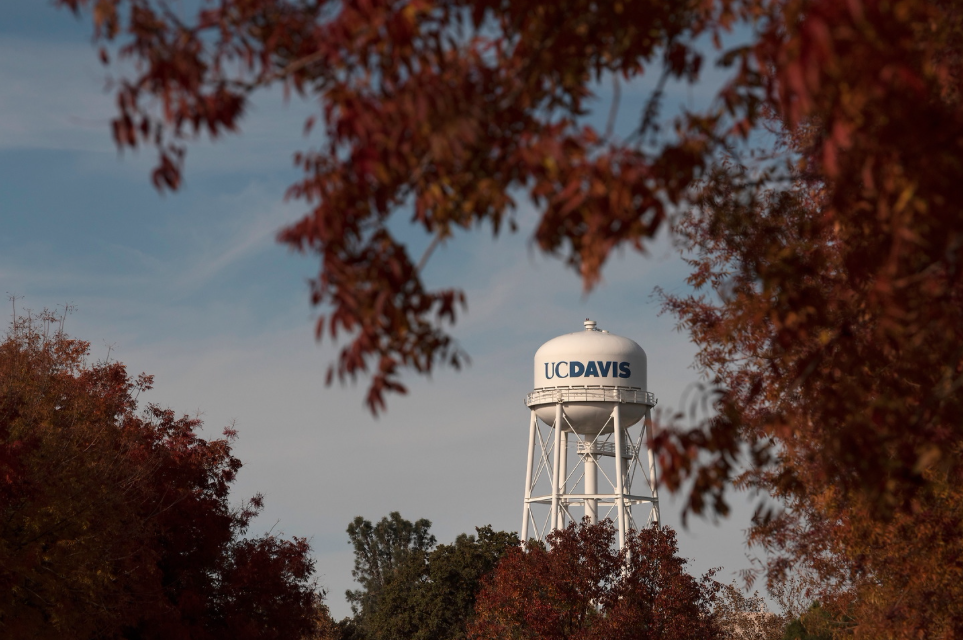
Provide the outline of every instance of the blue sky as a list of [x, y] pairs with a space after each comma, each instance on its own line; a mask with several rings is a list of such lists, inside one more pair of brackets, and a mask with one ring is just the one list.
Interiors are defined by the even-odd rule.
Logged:
[[[630, 252], [611, 261], [599, 288], [586, 298], [576, 275], [555, 260], [531, 252], [529, 239], [536, 213], [523, 206], [519, 213], [521, 232], [494, 239], [482, 231], [457, 237], [435, 253], [425, 272], [431, 285], [465, 287], [470, 307], [453, 332], [473, 358], [467, 371], [439, 370], [430, 381], [408, 378], [411, 396], [391, 399], [387, 415], [375, 420], [362, 408], [362, 387], [324, 387], [324, 373], [333, 353], [329, 344], [316, 344], [306, 282], [317, 267], [314, 260], [292, 254], [273, 241], [276, 230], [302, 213], [299, 204], [283, 202], [284, 189], [297, 178], [290, 156], [305, 145], [301, 124], [313, 105], [272, 94], [258, 96], [238, 135], [213, 144], [202, 140], [189, 150], [185, 187], [176, 194], [159, 195], [150, 185], [151, 152], [118, 154], [109, 136], [112, 99], [104, 90], [105, 75], [90, 44], [89, 24], [36, 0], [8, 0], [0, 5], [0, 252], [0, 291], [19, 296], [18, 308], [76, 306], [66, 325], [73, 335], [91, 341], [93, 358], [110, 356], [157, 377], [147, 400], [203, 417], [210, 438], [232, 422], [240, 433], [235, 452], [245, 463], [234, 492], [236, 501], [263, 491], [267, 507], [254, 528], [310, 537], [334, 615], [349, 614], [342, 593], [353, 586], [345, 526], [357, 514], [375, 520], [395, 509], [411, 520], [427, 516], [442, 543], [478, 525], [519, 530], [528, 420], [523, 398], [532, 386], [532, 358], [539, 345], [558, 334], [579, 330], [584, 317], [596, 319], [602, 328], [637, 340], [649, 354], [649, 382], [662, 407], [677, 406], [686, 387], [700, 378], [691, 365], [695, 350], [670, 317], [659, 316], [653, 287], [683, 292], [686, 267], [665, 239], [655, 242], [647, 258]], [[699, 572], [719, 566], [724, 581], [749, 564], [741, 538], [751, 511], [742, 506], [721, 526], [697, 521], [680, 534], [682, 552]], [[644, 95], [644, 84], [624, 91], [618, 127], [630, 127]], [[663, 520], [679, 528], [679, 506], [665, 500]], [[698, 101], [707, 91], [699, 87], [675, 95], [682, 102]]]

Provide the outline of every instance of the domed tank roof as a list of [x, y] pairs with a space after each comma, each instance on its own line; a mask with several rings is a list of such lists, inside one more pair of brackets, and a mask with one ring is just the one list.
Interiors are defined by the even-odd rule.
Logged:
[[584, 330], [554, 338], [543, 344], [536, 352], [534, 360], [534, 385], [535, 389], [584, 386], [629, 387], [647, 391], [647, 359], [644, 350], [633, 340], [597, 329], [595, 321], [585, 319]]

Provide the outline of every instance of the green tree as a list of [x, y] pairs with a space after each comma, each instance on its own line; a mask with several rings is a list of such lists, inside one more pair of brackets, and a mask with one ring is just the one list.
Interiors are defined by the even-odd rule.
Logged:
[[490, 526], [476, 528], [477, 536], [464, 534], [458, 536], [452, 544], [439, 546], [429, 553], [415, 552], [391, 576], [382, 591], [378, 608], [367, 620], [372, 639], [383, 640], [402, 638], [413, 640], [448, 640], [464, 637], [468, 625], [473, 616], [477, 594], [481, 587], [483, 578], [491, 572], [508, 550], [519, 546], [518, 534], [494, 531]]
[[367, 619], [377, 610], [381, 593], [389, 579], [408, 559], [412, 554], [429, 552], [435, 545], [437, 540], [429, 531], [432, 523], [426, 519], [420, 519], [413, 523], [402, 518], [399, 512], [392, 512], [374, 525], [359, 515], [348, 525], [347, 532], [355, 554], [352, 575], [361, 586], [358, 590], [346, 590], [346, 598], [350, 602], [356, 623], [364, 630], [367, 625]]
[[833, 630], [842, 628], [839, 624], [834, 622], [832, 615], [817, 602], [814, 602], [807, 611], [797, 618], [789, 622], [785, 630], [782, 640], [834, 640]]

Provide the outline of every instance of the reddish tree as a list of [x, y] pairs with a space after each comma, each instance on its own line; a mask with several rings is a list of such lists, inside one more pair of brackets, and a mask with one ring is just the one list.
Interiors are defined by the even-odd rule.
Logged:
[[[810, 152], [819, 130], [808, 129], [786, 141], [803, 158], [792, 190], [768, 193], [748, 203], [727, 190], [708, 186], [702, 205], [680, 227], [694, 250], [692, 283], [714, 295], [666, 297], [667, 308], [677, 314], [699, 344], [702, 365], [717, 376], [719, 415], [678, 438], [665, 437], [663, 455], [675, 459], [666, 478], [677, 487], [693, 450], [709, 449], [716, 457], [696, 472], [696, 497], [709, 493], [719, 501], [745, 443], [751, 444], [755, 464], [738, 479], [744, 485], [761, 489], [778, 498], [781, 509], [760, 510], [749, 540], [769, 552], [769, 581], [777, 584], [794, 568], [817, 578], [810, 595], [820, 598], [839, 632], [869, 638], [957, 637], [963, 630], [959, 560], [963, 555], [963, 496], [958, 488], [963, 477], [959, 428], [963, 407], [954, 388], [963, 370], [963, 316], [959, 313], [963, 288], [952, 251], [936, 257], [930, 252], [960, 233], [944, 227], [946, 238], [918, 238], [895, 253], [887, 252], [894, 239], [884, 231], [895, 219], [874, 226], [856, 213], [866, 211], [866, 201], [844, 216], [832, 201], [835, 185], [816, 178], [819, 159]], [[936, 224], [931, 216], [951, 216], [941, 205], [951, 189], [938, 178], [924, 183], [918, 175], [920, 193], [903, 192], [925, 208], [899, 222], [904, 234]], [[889, 281], [865, 274], [869, 259], [884, 261], [898, 254]], [[936, 148], [928, 162], [956, 162]], [[899, 184], [919, 170], [908, 159]], [[936, 196], [933, 181], [947, 192]]]
[[[958, 389], [963, 382], [963, 296], [960, 149], [963, 120], [959, 92], [963, 15], [953, 2], [903, 2], [880, 3], [787, 3], [786, 30], [768, 34], [758, 51], [780, 75], [771, 114], [783, 128], [781, 143], [798, 159], [787, 190], [768, 189], [749, 197], [724, 182], [708, 183], [698, 207], [681, 225], [692, 253], [693, 283], [712, 295], [667, 298], [667, 304], [700, 345], [700, 364], [717, 376], [719, 415], [674, 442], [667, 436], [663, 453], [670, 483], [678, 484], [689, 469], [696, 473], [695, 501], [708, 494], [718, 502], [747, 442], [755, 460], [740, 482], [774, 494], [783, 508], [760, 512], [749, 539], [770, 552], [769, 579], [778, 583], [793, 567], [817, 578], [813, 592], [829, 612], [835, 632], [869, 638], [951, 638], [963, 633], [959, 563], [963, 553], [962, 437], [963, 405]], [[709, 449], [712, 462], [696, 470], [691, 452]]]
[[566, 529], [553, 532], [549, 538], [550, 550], [536, 544], [511, 550], [502, 560], [485, 583], [477, 599], [474, 620], [469, 628], [469, 637], [475, 639], [523, 639], [556, 640], [583, 638], [706, 640], [720, 637], [713, 620], [711, 606], [719, 585], [711, 579], [711, 572], [699, 580], [685, 572], [686, 560], [679, 558], [674, 531], [666, 527], [653, 527], [629, 533], [624, 550], [614, 551], [615, 531], [610, 520], [595, 525], [571, 523]]
[[223, 439], [205, 441], [195, 434], [201, 422], [152, 405], [142, 414], [136, 414], [136, 394], [151, 387], [149, 375], [131, 379], [121, 363], [86, 363], [87, 343], [70, 339], [57, 330], [57, 319], [45, 314], [35, 319], [18, 319], [0, 347], [0, 636], [15, 638], [258, 638], [301, 638], [312, 632], [324, 609], [312, 577], [313, 565], [305, 539], [284, 540], [270, 535], [257, 538], [241, 537], [262, 504], [259, 495], [241, 509], [229, 506], [227, 493], [241, 463], [231, 455], [229, 429]]

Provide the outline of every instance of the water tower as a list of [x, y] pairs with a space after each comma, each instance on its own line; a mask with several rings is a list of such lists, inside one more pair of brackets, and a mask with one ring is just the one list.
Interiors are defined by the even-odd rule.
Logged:
[[[635, 341], [597, 329], [596, 322], [586, 319], [583, 331], [563, 335], [548, 341], [537, 350], [534, 361], [534, 389], [525, 399], [531, 412], [521, 538], [542, 540], [550, 532], [584, 516], [574, 508], [583, 506], [585, 514], [593, 523], [608, 517], [618, 522], [620, 549], [624, 544], [626, 530], [638, 527], [632, 513], [633, 505], [649, 506], [646, 524], [659, 520], [654, 456], [647, 444], [650, 433], [649, 410], [656, 405], [655, 396], [647, 390], [647, 361], [645, 352]], [[632, 436], [630, 429], [641, 422], [641, 428], [636, 436]], [[539, 506], [548, 507], [547, 516]]]

